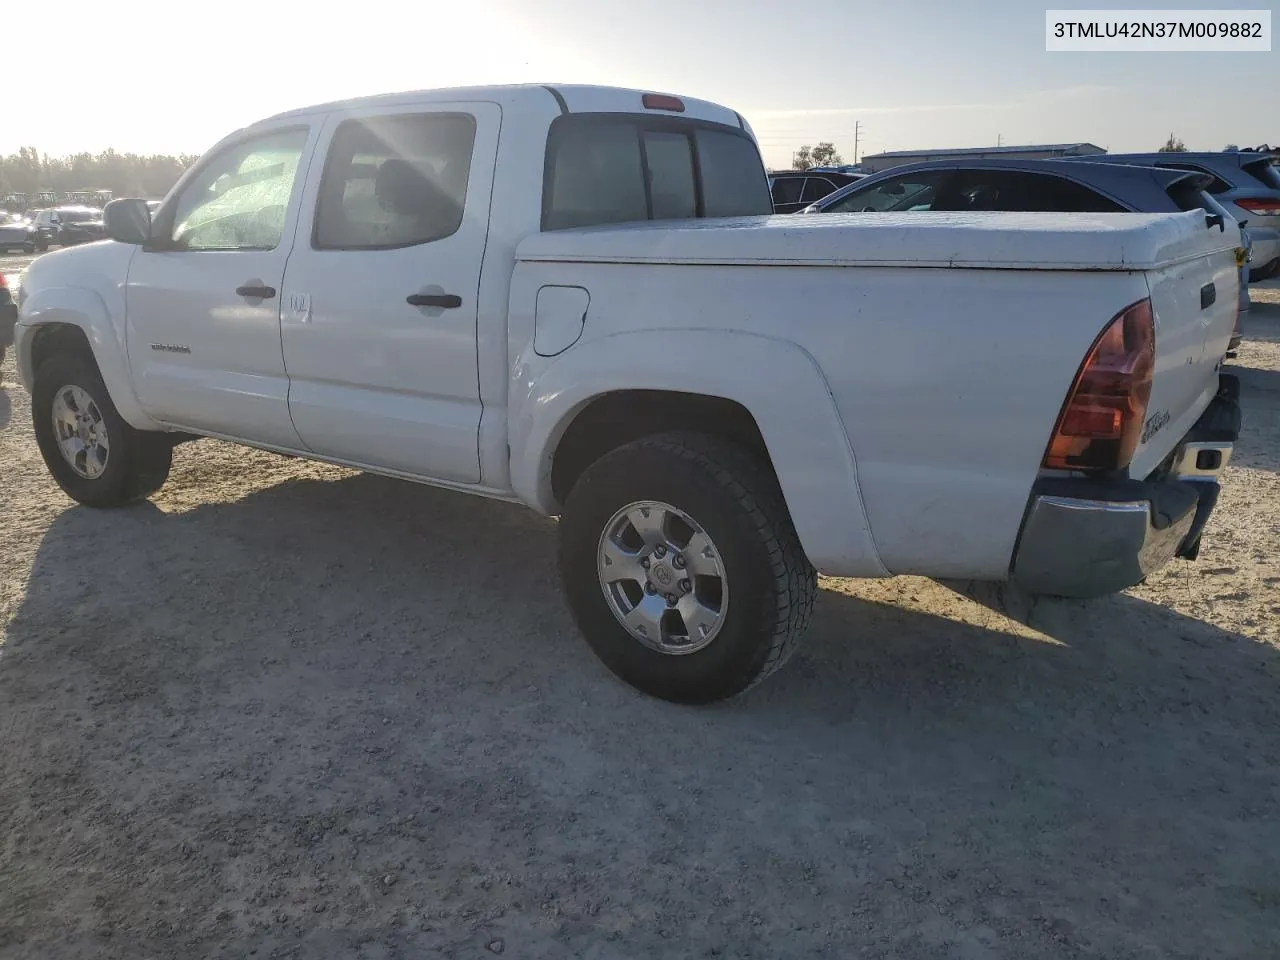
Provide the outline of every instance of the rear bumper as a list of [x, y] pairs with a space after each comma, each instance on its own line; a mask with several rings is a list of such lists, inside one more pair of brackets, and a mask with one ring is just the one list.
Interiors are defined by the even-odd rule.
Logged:
[[1196, 559], [1202, 534], [1218, 500], [1220, 478], [1229, 461], [1241, 426], [1237, 378], [1222, 374], [1219, 394], [1162, 468], [1146, 480], [1095, 480], [1084, 478], [1043, 478], [1037, 483], [1030, 500], [1011, 570], [1011, 581], [1029, 592], [1071, 597], [1096, 597], [1128, 588], [1177, 557]]

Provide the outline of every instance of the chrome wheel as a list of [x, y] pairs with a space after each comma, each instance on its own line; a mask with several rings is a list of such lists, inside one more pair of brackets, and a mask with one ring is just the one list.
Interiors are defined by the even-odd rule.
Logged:
[[90, 395], [79, 386], [67, 385], [55, 392], [52, 407], [52, 416], [55, 438], [61, 455], [76, 473], [86, 479], [97, 479], [106, 468], [109, 455], [109, 440], [105, 423], [100, 410]]
[[598, 578], [612, 612], [632, 637], [651, 649], [666, 654], [681, 655], [697, 652], [711, 643], [723, 625], [728, 603], [728, 586], [719, 551], [701, 526], [684, 512], [659, 501], [638, 501], [621, 508], [605, 526], [597, 551]]

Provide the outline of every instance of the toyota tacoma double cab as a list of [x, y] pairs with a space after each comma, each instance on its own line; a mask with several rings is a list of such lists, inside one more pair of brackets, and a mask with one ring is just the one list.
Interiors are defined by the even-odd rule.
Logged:
[[78, 503], [109, 508], [152, 495], [167, 479], [174, 444], [205, 436], [523, 504], [558, 520], [558, 560], [570, 608], [586, 640], [611, 671], [644, 693], [699, 704], [737, 695], [778, 668], [795, 647], [815, 604], [816, 572], [867, 579], [902, 574], [1013, 582], [1030, 592], [1087, 597], [1123, 590], [1177, 557], [1194, 559], [1240, 426], [1236, 382], [1219, 371], [1237, 313], [1239, 229], [1196, 211], [1154, 214], [955, 213], [773, 216], [765, 169], [751, 127], [733, 110], [691, 98], [615, 88], [528, 85], [404, 93], [297, 109], [238, 130], [210, 149], [152, 213], [143, 199], [117, 199], [105, 211], [109, 240], [52, 253], [32, 263], [22, 283], [15, 348], [40, 450], [55, 481]]

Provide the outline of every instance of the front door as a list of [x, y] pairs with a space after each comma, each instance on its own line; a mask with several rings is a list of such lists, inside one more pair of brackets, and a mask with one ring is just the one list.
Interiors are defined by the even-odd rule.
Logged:
[[367, 108], [333, 116], [328, 127], [328, 145], [322, 170], [313, 169], [303, 203], [313, 222], [304, 222], [285, 274], [281, 326], [285, 362], [290, 382], [289, 409], [300, 437], [313, 452], [351, 463], [465, 484], [479, 482], [478, 431], [481, 413], [477, 359], [477, 297], [488, 226], [501, 109], [493, 103], [437, 103], [395, 108]]
[[161, 211], [154, 230], [158, 241], [137, 251], [131, 261], [126, 292], [128, 352], [140, 404], [156, 419], [173, 425], [291, 449], [301, 446], [287, 408], [288, 385], [280, 340], [280, 292], [297, 219], [298, 201], [314, 134], [307, 125], [289, 125], [235, 140], [210, 155]]

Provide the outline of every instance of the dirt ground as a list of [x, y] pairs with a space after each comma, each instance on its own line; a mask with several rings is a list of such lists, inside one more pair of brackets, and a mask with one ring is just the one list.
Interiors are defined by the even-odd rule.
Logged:
[[1141, 587], [1099, 602], [1041, 602], [1014, 621], [953, 588], [913, 577], [875, 583], [825, 580], [811, 635], [785, 670], [741, 699], [705, 710], [647, 700], [612, 679], [575, 634], [557, 589], [550, 523], [513, 507], [205, 441], [181, 447], [170, 481], [150, 504], [108, 513], [73, 506], [48, 479], [32, 440], [27, 397], [6, 360], [0, 408], [0, 958], [464, 958], [811, 957], [852, 958], [1266, 958], [1280, 955], [1280, 284], [1259, 290], [1240, 366], [1246, 428], [1200, 561], [1176, 563]]

